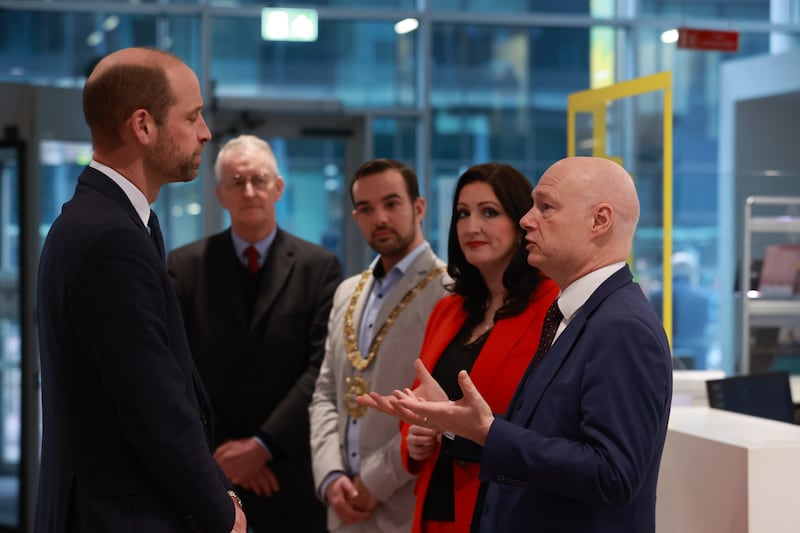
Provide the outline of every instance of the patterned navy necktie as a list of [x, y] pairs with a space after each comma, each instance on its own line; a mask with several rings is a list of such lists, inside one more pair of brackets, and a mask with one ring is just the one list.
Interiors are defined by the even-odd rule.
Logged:
[[164, 241], [157, 215], [156, 215], [155, 211], [151, 210], [148, 225], [150, 229], [150, 235], [156, 247], [161, 258], [165, 260], [165, 248]]
[[564, 317], [558, 306], [557, 298], [550, 306], [546, 312], [543, 324], [539, 344], [534, 359], [533, 369], [537, 367], [544, 356], [549, 350], [553, 342], [559, 326]]

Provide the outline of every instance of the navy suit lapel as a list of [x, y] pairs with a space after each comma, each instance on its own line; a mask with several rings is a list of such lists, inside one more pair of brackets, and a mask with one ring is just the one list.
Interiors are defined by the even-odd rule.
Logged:
[[[555, 341], [536, 370], [532, 372], [529, 366], [509, 405], [511, 416], [508, 418], [526, 427], [534, 413], [543, 394], [571, 354], [573, 346], [583, 333], [587, 321], [607, 296], [632, 281], [632, 274], [626, 265], [600, 285], [575, 315], [567, 327]], [[521, 408], [514, 409], [521, 400]]]
[[289, 245], [282, 230], [278, 228], [273, 242], [271, 246], [265, 263], [262, 268], [258, 295], [254, 307], [249, 327], [251, 332], [259, 321], [273, 304], [278, 296], [295, 265], [295, 249]]

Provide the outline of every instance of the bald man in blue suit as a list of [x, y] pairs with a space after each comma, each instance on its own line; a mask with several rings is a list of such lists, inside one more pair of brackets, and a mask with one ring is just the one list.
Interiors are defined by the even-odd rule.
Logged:
[[606, 159], [581, 157], [561, 160], [547, 170], [533, 191], [534, 206], [520, 221], [526, 233], [528, 261], [557, 282], [561, 289], [557, 304], [561, 312], [551, 347], [540, 348], [504, 415], [494, 415], [463, 370], [458, 377], [465, 397], [450, 403], [418, 360], [415, 364], [422, 385], [413, 392], [395, 391], [395, 398], [372, 397], [371, 403], [422, 425], [457, 435], [453, 447], [478, 449], [482, 484], [471, 526], [472, 532], [654, 533], [656, 484], [667, 429], [672, 393], [671, 355], [665, 333], [658, 318], [626, 265], [639, 215], [639, 203], [631, 176], [620, 166]]

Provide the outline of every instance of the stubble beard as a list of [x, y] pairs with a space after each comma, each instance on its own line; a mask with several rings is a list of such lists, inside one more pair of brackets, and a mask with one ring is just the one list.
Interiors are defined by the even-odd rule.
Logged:
[[199, 163], [195, 162], [195, 158], [200, 152], [194, 152], [188, 157], [182, 155], [179, 147], [165, 128], [159, 128], [159, 142], [153, 150], [146, 155], [145, 162], [148, 173], [164, 176], [167, 182], [191, 182], [199, 175]]

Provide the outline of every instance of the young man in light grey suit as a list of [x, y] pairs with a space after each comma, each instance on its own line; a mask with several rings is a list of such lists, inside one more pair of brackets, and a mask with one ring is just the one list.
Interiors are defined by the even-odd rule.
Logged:
[[337, 287], [329, 320], [325, 355], [310, 406], [311, 442], [314, 480], [320, 497], [328, 506], [328, 528], [336, 532], [406, 532], [410, 530], [414, 507], [413, 478], [402, 465], [400, 450], [401, 437], [396, 418], [357, 405], [354, 398], [372, 390], [386, 395], [394, 389], [409, 386], [414, 378], [412, 362], [418, 355], [428, 317], [433, 306], [446, 292], [447, 277], [445, 264], [435, 256], [422, 234], [421, 224], [425, 211], [425, 200], [420, 197], [416, 173], [398, 161], [378, 159], [366, 162], [355, 174], [350, 189], [354, 207], [353, 216], [370, 245], [379, 255], [365, 272], [345, 280]]

